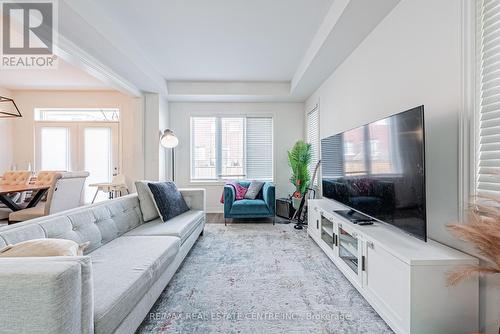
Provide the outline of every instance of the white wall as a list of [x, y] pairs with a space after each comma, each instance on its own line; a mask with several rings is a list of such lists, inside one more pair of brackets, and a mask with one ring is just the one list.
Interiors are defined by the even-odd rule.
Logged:
[[[465, 249], [464, 245], [446, 232], [446, 225], [458, 221], [458, 120], [461, 107], [461, 23], [461, 0], [403, 0], [334, 73], [307, 101], [306, 106], [311, 106], [320, 101], [320, 133], [322, 138], [419, 105], [425, 104], [428, 233], [429, 237], [456, 248]], [[490, 279], [487, 285], [483, 280], [481, 307], [482, 329], [489, 333], [497, 333], [500, 325], [500, 280]]]
[[[5, 171], [10, 169], [12, 164], [13, 159], [12, 142], [12, 123], [19, 119], [13, 118], [9, 118], [5, 119], [0, 119], [0, 175], [2, 175]], [[0, 87], [0, 96], [9, 98], [13, 98], [13, 93], [9, 90]]]
[[168, 102], [157, 93], [144, 93], [144, 104], [145, 120], [144, 129], [145, 151], [145, 179], [158, 181], [159, 180], [165, 180], [169, 177], [167, 156], [169, 156], [166, 149], [160, 145], [160, 134], [168, 127], [169, 123]]
[[287, 152], [296, 141], [303, 138], [303, 113], [304, 105], [300, 103], [169, 103], [171, 129], [178, 135], [180, 143], [175, 152], [175, 181], [181, 187], [202, 187], [207, 189], [207, 211], [212, 212], [223, 212], [223, 207], [219, 202], [223, 188], [223, 183], [199, 183], [190, 181], [190, 117], [194, 115], [208, 115], [212, 116], [219, 115], [272, 115], [274, 122], [274, 145], [275, 179], [277, 198], [293, 193], [293, 188], [289, 181], [290, 173], [287, 160]]
[[35, 167], [34, 161], [35, 157], [34, 146], [34, 108], [119, 108], [121, 113], [120, 131], [122, 139], [120, 144], [122, 173], [126, 174], [130, 189], [134, 189], [132, 185], [133, 181], [144, 178], [143, 115], [143, 104], [142, 99], [127, 96], [118, 92], [110, 91], [13, 91], [14, 98], [24, 117], [20, 119], [16, 119], [13, 123], [12, 143], [13, 151], [13, 163], [17, 164], [18, 168], [26, 168], [30, 162]]
[[[159, 180], [171, 180], [170, 162], [170, 150], [163, 147], [159, 143], [160, 137], [157, 138], [159, 147], [158, 149], [159, 161]], [[159, 111], [159, 122], [158, 127], [161, 134], [165, 129], [169, 128], [170, 123], [169, 110], [169, 106], [168, 101], [164, 98], [160, 96]]]

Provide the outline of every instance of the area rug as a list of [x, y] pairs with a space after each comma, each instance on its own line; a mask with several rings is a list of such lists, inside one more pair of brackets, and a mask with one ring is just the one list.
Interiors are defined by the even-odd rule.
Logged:
[[207, 224], [204, 233], [197, 242], [136, 333], [349, 333], [393, 333], [387, 325], [313, 241], [307, 235], [306, 230], [296, 231], [292, 225], [250, 224], [233, 224], [226, 226], [219, 224]]

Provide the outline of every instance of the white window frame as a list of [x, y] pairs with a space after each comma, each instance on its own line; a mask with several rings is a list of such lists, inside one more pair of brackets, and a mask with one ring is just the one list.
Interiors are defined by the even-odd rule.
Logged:
[[[120, 108], [115, 107], [113, 108], [35, 108], [34, 110], [35, 122], [61, 122], [65, 123], [74, 122], [94, 122], [99, 123], [97, 122], [110, 123], [120, 123], [121, 117], [121, 112]], [[105, 112], [103, 111], [110, 112], [108, 111], [116, 112], [118, 116], [118, 119], [112, 120], [65, 120], [67, 119], [59, 120], [52, 120], [40, 119], [40, 116], [47, 112], [51, 112], [52, 111], [80, 111]]]
[[480, 88], [479, 84], [480, 62], [478, 57], [478, 47], [480, 42], [477, 38], [478, 26], [476, 1], [461, 0], [461, 18], [462, 28], [459, 33], [461, 44], [461, 68], [460, 83], [461, 95], [459, 119], [458, 196], [458, 217], [460, 222], [465, 222], [467, 219], [467, 211], [470, 203], [476, 195], [476, 183], [479, 145], [479, 116], [480, 111], [479, 104]]
[[[319, 102], [314, 107], [307, 112], [306, 117], [306, 142], [311, 143], [312, 138], [309, 138], [309, 132], [311, 124], [309, 122], [309, 118], [312, 113], [317, 113], [317, 139], [316, 137], [317, 143], [317, 161], [312, 161], [312, 165], [310, 169], [311, 173], [311, 178], [314, 171], [316, 163], [321, 160], [321, 143], [320, 124], [321, 118]], [[316, 187], [319, 185], [319, 170], [313, 182]]]
[[[245, 119], [244, 148], [243, 146], [244, 154], [243, 162], [245, 174], [240, 177], [242, 179], [246, 179], [247, 171], [247, 155], [246, 142], [247, 138], [246, 129], [246, 122], [248, 118], [270, 118], [272, 122], [272, 157], [271, 161], [272, 165], [272, 179], [267, 181], [274, 182], [275, 178], [275, 163], [274, 159], [275, 155], [275, 128], [274, 115], [272, 114], [261, 113], [251, 114], [210, 114], [212, 115], [194, 113], [189, 116], [190, 160], [190, 183], [198, 185], [206, 184], [210, 185], [215, 184], [224, 184], [228, 181], [233, 180], [238, 178], [225, 177], [221, 177], [221, 144], [219, 141], [221, 139], [220, 130], [222, 118], [241, 118]], [[194, 146], [192, 122], [193, 118], [216, 118], [216, 144], [219, 148], [216, 148], [216, 170], [217, 178], [209, 179], [195, 178], [194, 175], [193, 156], [194, 152]]]

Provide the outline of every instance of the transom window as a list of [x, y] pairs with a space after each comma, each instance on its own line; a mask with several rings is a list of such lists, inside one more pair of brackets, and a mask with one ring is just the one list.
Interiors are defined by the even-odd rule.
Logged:
[[37, 108], [35, 111], [35, 121], [52, 121], [75, 122], [92, 122], [96, 121], [115, 122], [119, 122], [119, 109], [111, 108], [97, 109], [99, 108], [85, 109], [51, 108]]
[[231, 179], [273, 180], [273, 117], [191, 117], [191, 179], [213, 181]]

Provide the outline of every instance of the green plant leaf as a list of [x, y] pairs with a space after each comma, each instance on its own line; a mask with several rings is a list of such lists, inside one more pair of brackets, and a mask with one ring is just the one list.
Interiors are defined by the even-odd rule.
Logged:
[[310, 176], [309, 167], [311, 163], [312, 158], [311, 145], [306, 143], [302, 140], [298, 140], [295, 144], [292, 149], [288, 153], [288, 163], [291, 169], [292, 173], [290, 179], [291, 183], [295, 186], [296, 190], [302, 195], [306, 192], [309, 186], [310, 180]]

